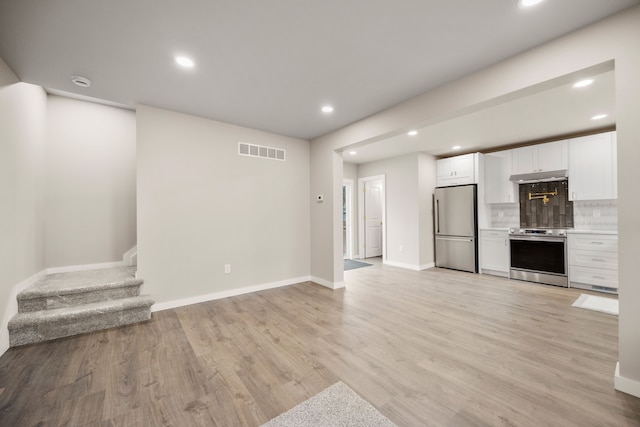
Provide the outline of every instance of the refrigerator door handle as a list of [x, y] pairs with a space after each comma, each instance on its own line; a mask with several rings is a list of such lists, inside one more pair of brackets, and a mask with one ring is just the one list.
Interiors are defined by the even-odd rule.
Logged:
[[474, 239], [473, 238], [465, 237], [448, 237], [436, 236], [437, 241], [438, 240], [455, 241], [466, 241], [473, 242]]
[[440, 233], [440, 229], [439, 216], [440, 216], [439, 211], [439, 201], [440, 200], [436, 199], [436, 225], [437, 229], [436, 233], [438, 234]]

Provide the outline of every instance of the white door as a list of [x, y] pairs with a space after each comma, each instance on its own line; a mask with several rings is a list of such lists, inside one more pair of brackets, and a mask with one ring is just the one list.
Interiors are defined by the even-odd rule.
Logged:
[[382, 181], [364, 182], [364, 201], [365, 233], [365, 258], [382, 256], [382, 208], [383, 186]]

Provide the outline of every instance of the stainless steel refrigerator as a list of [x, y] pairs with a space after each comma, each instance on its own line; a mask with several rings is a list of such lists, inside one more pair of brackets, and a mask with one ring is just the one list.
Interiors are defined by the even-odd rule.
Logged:
[[477, 185], [468, 185], [436, 188], [434, 194], [435, 250], [435, 266], [478, 273], [478, 236], [477, 213]]

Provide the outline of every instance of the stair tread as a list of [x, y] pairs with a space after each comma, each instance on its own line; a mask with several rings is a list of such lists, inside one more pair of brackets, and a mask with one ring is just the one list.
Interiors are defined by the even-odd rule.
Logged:
[[153, 305], [154, 301], [149, 295], [142, 295], [133, 297], [118, 299], [85, 304], [76, 306], [20, 313], [16, 314], [9, 322], [9, 329], [13, 329], [30, 325], [41, 323], [58, 321], [66, 318], [70, 320], [77, 319], [92, 315], [118, 311], [140, 307], [149, 306]]
[[116, 268], [54, 274], [48, 275], [34, 284], [33, 286], [19, 293], [17, 297], [18, 301], [52, 296], [74, 294], [112, 288], [132, 286], [138, 286], [142, 284], [144, 280], [135, 278], [136, 267], [118, 267]]

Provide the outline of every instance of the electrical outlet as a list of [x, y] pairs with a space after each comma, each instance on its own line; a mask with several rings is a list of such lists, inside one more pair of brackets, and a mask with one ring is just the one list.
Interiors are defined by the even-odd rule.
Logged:
[[230, 274], [231, 272], [231, 265], [229, 264], [225, 264], [224, 269], [225, 274]]
[[594, 209], [593, 212], [593, 217], [597, 218], [600, 217], [600, 210], [598, 209]]

